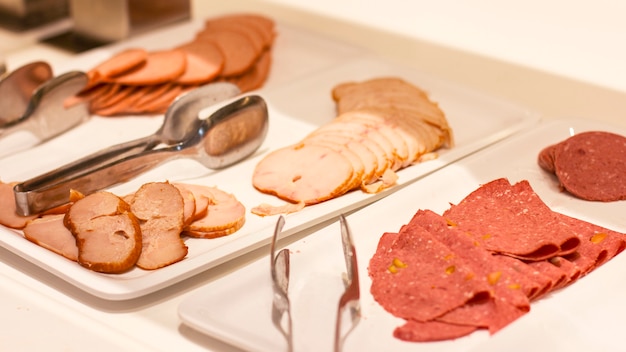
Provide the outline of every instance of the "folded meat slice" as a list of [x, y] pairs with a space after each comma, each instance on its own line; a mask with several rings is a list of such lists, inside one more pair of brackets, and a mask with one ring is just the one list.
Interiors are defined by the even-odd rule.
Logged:
[[64, 218], [64, 223], [74, 236], [78, 250], [78, 264], [95, 271], [107, 273], [118, 273], [128, 270], [134, 266], [142, 250], [141, 231], [138, 220], [130, 211], [129, 205], [119, 197], [109, 192], [102, 191], [88, 195], [72, 204]]
[[480, 301], [491, 297], [491, 287], [486, 281], [478, 278], [475, 272], [464, 259], [457, 255], [428, 231], [418, 226], [403, 229], [398, 233], [385, 233], [381, 236], [375, 253], [369, 262], [368, 273], [372, 280], [370, 291], [374, 299], [387, 311], [400, 318], [424, 322], [433, 320], [469, 302]]
[[24, 237], [30, 241], [38, 245], [73, 261], [77, 261], [79, 250], [77, 246], [75, 237], [70, 230], [66, 228], [63, 221], [65, 214], [53, 214], [43, 216], [29, 221], [23, 229]]
[[575, 251], [580, 244], [580, 240], [566, 223], [562, 222], [537, 195], [532, 189], [527, 181], [521, 181], [513, 186], [505, 179], [497, 179], [482, 186], [463, 199], [458, 205], [452, 205], [443, 215], [461, 229], [472, 236], [488, 250], [526, 260], [540, 261], [559, 255], [563, 256]]
[[175, 186], [167, 182], [153, 182], [142, 185], [135, 193], [130, 204], [131, 211], [139, 220], [142, 236], [142, 250], [136, 264], [140, 268], [148, 270], [157, 269], [172, 264], [181, 260], [187, 255], [188, 249], [180, 235], [183, 229], [184, 217], [184, 202], [180, 192]]

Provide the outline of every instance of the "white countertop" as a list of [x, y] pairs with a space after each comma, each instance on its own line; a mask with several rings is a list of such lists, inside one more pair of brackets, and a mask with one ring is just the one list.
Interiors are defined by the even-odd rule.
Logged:
[[[532, 0], [509, 2], [493, 0], [461, 1], [389, 0], [385, 1], [329, 0], [235, 0], [226, 2], [194, 0], [194, 17], [201, 18], [234, 9], [264, 12], [283, 22], [296, 24], [382, 51], [387, 51], [390, 57], [413, 63], [418, 67], [523, 103], [543, 112], [547, 118], [573, 114], [626, 125], [626, 119], [620, 118], [626, 111], [626, 47], [622, 43], [626, 33], [626, 22], [621, 19], [626, 12], [626, 3], [620, 0], [572, 1], [558, 0], [546, 1]], [[83, 294], [5, 250], [0, 249], [0, 310], [3, 317], [0, 323], [0, 349], [18, 351], [112, 351], [236, 351], [232, 347], [198, 333], [179, 323], [177, 306], [191, 292], [211, 277], [231, 271], [232, 267], [221, 267], [185, 281], [182, 287], [167, 289], [144, 298], [120, 304], [112, 304]], [[37, 58], [59, 63], [71, 57], [66, 53], [35, 42], [40, 33], [30, 32], [13, 37], [2, 31], [0, 48], [10, 68]], [[232, 264], [242, 264], [254, 258], [254, 253]], [[465, 66], [459, 67], [456, 60], [463, 61]]]

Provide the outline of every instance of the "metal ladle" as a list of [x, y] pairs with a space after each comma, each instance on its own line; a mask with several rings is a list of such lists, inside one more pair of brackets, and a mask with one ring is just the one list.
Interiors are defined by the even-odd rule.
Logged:
[[207, 102], [214, 102], [211, 94], [219, 91], [214, 85], [223, 85], [228, 83], [217, 83], [199, 88], [182, 96], [174, 102], [168, 111], [163, 125], [155, 135], [114, 146], [14, 186], [18, 214], [27, 215], [34, 214], [68, 202], [70, 188], [87, 194], [127, 181], [152, 168], [166, 161], [181, 158], [191, 158], [212, 169], [217, 169], [229, 166], [252, 154], [262, 144], [268, 129], [268, 115], [266, 103], [261, 97], [254, 95], [243, 97], [220, 108], [205, 119], [197, 118], [200, 111], [207, 107]]

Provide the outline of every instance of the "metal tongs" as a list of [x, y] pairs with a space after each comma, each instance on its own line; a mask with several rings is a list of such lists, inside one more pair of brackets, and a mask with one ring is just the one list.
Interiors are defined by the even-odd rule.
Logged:
[[89, 115], [88, 106], [83, 101], [67, 107], [66, 99], [78, 93], [87, 83], [88, 79], [85, 73], [77, 71], [73, 71], [54, 77], [50, 66], [46, 62], [38, 61], [24, 65], [13, 71], [4, 74], [0, 79], [0, 138], [17, 131], [26, 130], [34, 134], [40, 142], [47, 140], [66, 131], [87, 119]]
[[261, 144], [265, 137], [268, 127], [268, 115], [266, 103], [261, 97], [254, 95], [246, 96], [229, 103], [210, 114], [205, 120], [199, 116], [201, 112], [217, 102], [223, 101], [237, 96], [240, 92], [235, 85], [223, 82], [204, 85], [176, 98], [167, 111], [162, 126], [154, 134], [110, 147], [66, 165], [16, 185], [14, 189], [18, 214], [26, 215], [33, 214], [67, 203], [71, 189], [87, 194], [127, 181], [152, 168], [166, 161], [181, 158], [192, 158], [209, 168], [216, 169], [226, 167], [252, 154]]
[[[344, 216], [339, 216], [341, 231], [342, 244], [346, 268], [346, 275], [344, 279], [345, 290], [339, 300], [336, 320], [334, 342], [334, 352], [341, 351], [345, 339], [360, 320], [360, 292], [356, 251], [347, 222]], [[289, 279], [289, 248], [284, 248], [276, 254], [276, 243], [285, 223], [284, 216], [279, 216], [271, 242], [270, 253], [270, 264], [273, 289], [273, 298], [272, 319], [274, 324], [287, 340], [288, 351], [293, 351], [292, 323], [288, 293]], [[348, 318], [350, 325], [347, 329], [344, 325], [346, 308], [350, 310]]]

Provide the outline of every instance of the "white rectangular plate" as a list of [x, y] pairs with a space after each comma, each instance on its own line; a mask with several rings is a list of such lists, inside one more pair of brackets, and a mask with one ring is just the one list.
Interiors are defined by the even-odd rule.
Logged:
[[[344, 351], [592, 351], [608, 350], [621, 345], [623, 332], [626, 328], [624, 297], [626, 293], [626, 255], [622, 254], [572, 285], [549, 295], [532, 304], [530, 312], [493, 336], [481, 331], [457, 340], [429, 343], [409, 343], [392, 338], [392, 330], [403, 323], [382, 309], [373, 299], [369, 291], [371, 281], [367, 273], [368, 262], [374, 253], [380, 237], [385, 231], [394, 232], [408, 222], [418, 209], [430, 209], [440, 214], [452, 203], [456, 203], [484, 183], [500, 177], [507, 177], [512, 183], [526, 178], [546, 203], [554, 210], [622, 232], [626, 232], [625, 202], [600, 203], [580, 200], [558, 190], [555, 179], [540, 169], [536, 162], [539, 151], [544, 147], [566, 138], [573, 132], [588, 130], [606, 130], [626, 135], [626, 130], [585, 120], [560, 120], [542, 123], [538, 128], [519, 134], [442, 169], [369, 206], [351, 214], [347, 218], [355, 243], [358, 262], [361, 293], [362, 318], [345, 342]], [[276, 351], [285, 349], [285, 342], [271, 321], [272, 293], [268, 255], [235, 272], [199, 289], [179, 305], [179, 315], [184, 323], [202, 332], [247, 350]], [[339, 225], [335, 222], [310, 235], [288, 245], [291, 253], [290, 295], [297, 351], [331, 350], [337, 302], [343, 289], [342, 274], [345, 270], [342, 253]]]
[[[190, 160], [172, 161], [156, 168], [127, 183], [111, 188], [114, 193], [124, 195], [137, 189], [142, 183], [153, 181], [187, 182], [215, 186], [234, 195], [249, 209], [262, 203], [281, 204], [276, 198], [259, 193], [252, 187], [251, 176], [256, 163], [269, 151], [297, 141], [318, 126], [335, 117], [335, 106], [330, 96], [331, 87], [341, 82], [390, 75], [400, 76], [427, 90], [445, 112], [456, 135], [456, 147], [441, 151], [439, 159], [413, 166], [399, 173], [399, 185], [376, 195], [355, 192], [289, 215], [285, 234], [290, 235], [347, 211], [366, 205], [395, 191], [410, 182], [512, 134], [536, 124], [539, 120], [538, 115], [524, 108], [408, 69], [365, 54], [362, 50], [289, 27], [279, 26], [274, 52], [274, 63], [268, 84], [258, 93], [269, 103], [270, 129], [265, 142], [254, 156], [225, 170], [209, 170]], [[84, 291], [104, 299], [121, 300], [139, 297], [175, 283], [269, 243], [275, 217], [262, 218], [249, 213], [242, 229], [229, 236], [212, 240], [186, 239], [189, 249], [188, 255], [183, 261], [156, 271], [133, 270], [119, 275], [106, 275], [93, 272], [24, 240], [20, 232], [0, 227], [0, 245]], [[105, 118], [93, 117], [86, 123], [48, 142], [22, 152], [6, 155], [0, 159], [0, 178], [5, 182], [22, 181], [110, 145], [152, 134], [160, 125], [163, 116]], [[151, 50], [166, 47], [172, 47], [189, 39], [199, 27], [196, 23], [175, 27], [81, 55], [56, 72], [75, 68], [85, 70], [122, 47], [140, 46]]]

